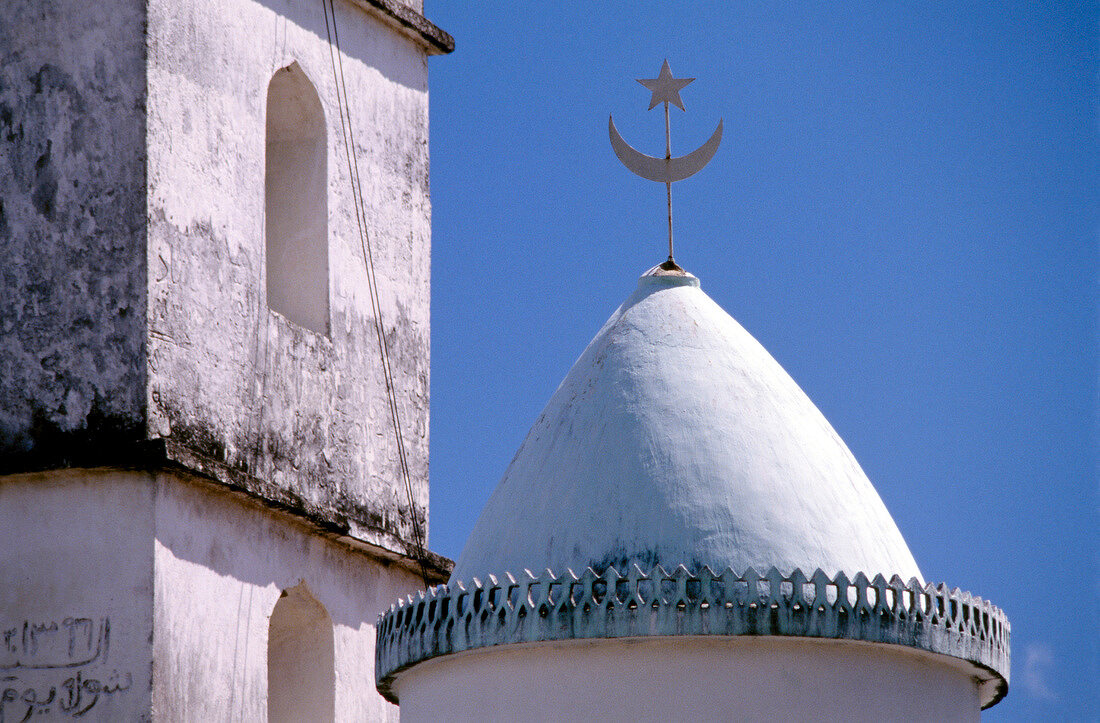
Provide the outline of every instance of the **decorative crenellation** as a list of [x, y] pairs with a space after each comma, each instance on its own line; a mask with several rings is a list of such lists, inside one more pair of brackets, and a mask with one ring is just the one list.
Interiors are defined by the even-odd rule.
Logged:
[[377, 690], [388, 699], [397, 702], [391, 687], [397, 673], [424, 660], [469, 650], [509, 644], [581, 639], [665, 636], [784, 636], [858, 641], [906, 646], [967, 661], [986, 671], [981, 677], [983, 708], [992, 705], [1007, 693], [1010, 663], [1010, 625], [1002, 610], [971, 593], [893, 576], [888, 582], [880, 573], [870, 580], [861, 572], [850, 578], [842, 572], [831, 578], [819, 569], [808, 578], [798, 569], [786, 577], [773, 567], [763, 577], [750, 567], [741, 576], [728, 568], [720, 575], [705, 567], [694, 575], [682, 565], [670, 573], [659, 566], [646, 575], [636, 564], [626, 576], [611, 568], [601, 575], [589, 568], [579, 577], [571, 571], [557, 577], [549, 570], [539, 578], [526, 571], [523, 578], [489, 576], [486, 584], [475, 578], [468, 588], [461, 582], [448, 586], [440, 585], [393, 605], [378, 622], [375, 669]]

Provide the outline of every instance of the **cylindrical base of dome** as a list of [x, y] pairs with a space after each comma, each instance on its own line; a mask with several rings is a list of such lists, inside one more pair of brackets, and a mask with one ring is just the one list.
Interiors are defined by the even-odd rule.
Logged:
[[914, 720], [979, 721], [981, 704], [974, 666], [957, 659], [899, 646], [845, 641], [773, 637], [671, 637], [583, 640], [488, 647], [424, 661], [397, 675], [392, 686], [400, 701], [402, 723], [423, 721], [564, 720], [684, 720], [733, 719], [747, 721], [843, 719], [847, 721]]

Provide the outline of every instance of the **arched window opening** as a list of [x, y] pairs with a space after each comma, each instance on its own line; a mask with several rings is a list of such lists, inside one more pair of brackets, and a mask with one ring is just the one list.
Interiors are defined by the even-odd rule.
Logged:
[[327, 336], [329, 330], [327, 206], [327, 149], [324, 113], [316, 91], [298, 64], [292, 64], [276, 72], [269, 85], [267, 98], [265, 184], [265, 239], [267, 306], [295, 323]]
[[310, 721], [333, 721], [335, 716], [334, 638], [333, 624], [324, 606], [311, 595], [303, 583], [283, 592], [272, 612], [269, 625], [268, 650], [268, 719], [270, 723]]

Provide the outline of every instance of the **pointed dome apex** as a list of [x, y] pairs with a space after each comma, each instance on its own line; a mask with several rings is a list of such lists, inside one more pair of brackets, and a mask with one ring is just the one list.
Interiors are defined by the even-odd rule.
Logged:
[[639, 288], [655, 283], [663, 283], [667, 286], [685, 285], [699, 287], [700, 285], [698, 278], [685, 270], [670, 259], [670, 260], [655, 266], [646, 271], [639, 280]]
[[484, 578], [489, 574], [596, 569], [664, 566], [669, 571], [682, 564], [694, 573], [701, 568], [767, 571], [772, 565], [787, 576], [794, 570], [894, 575], [922, 578], [916, 564], [884, 504], [842, 440], [799, 387], [760, 344], [701, 290], [697, 277], [666, 263], [645, 272], [633, 293], [599, 331], [549, 401], [488, 501], [454, 569], [451, 581]]

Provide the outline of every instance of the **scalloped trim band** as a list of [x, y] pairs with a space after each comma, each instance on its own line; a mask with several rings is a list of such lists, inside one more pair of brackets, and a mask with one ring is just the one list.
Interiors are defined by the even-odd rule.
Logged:
[[589, 569], [579, 577], [570, 571], [558, 577], [548, 570], [539, 578], [526, 571], [522, 579], [490, 576], [486, 584], [475, 578], [469, 588], [461, 583], [436, 587], [393, 605], [378, 621], [375, 669], [377, 690], [391, 702], [398, 702], [391, 686], [398, 673], [425, 660], [469, 650], [509, 644], [580, 639], [667, 636], [782, 636], [859, 641], [905, 646], [966, 661], [991, 673], [981, 691], [983, 709], [994, 704], [1007, 693], [1010, 667], [1010, 626], [1004, 612], [985, 600], [945, 585], [922, 585], [915, 577], [905, 584], [897, 575], [888, 581], [880, 574], [870, 581], [862, 571], [850, 579], [842, 572], [831, 579], [818, 569], [809, 579], [799, 570], [783, 577], [774, 567], [762, 576], [751, 568], [739, 576], [729, 569], [719, 575], [706, 568], [694, 576], [682, 565], [670, 574], [659, 566], [647, 574], [635, 565], [626, 576], [612, 568], [600, 575]]

